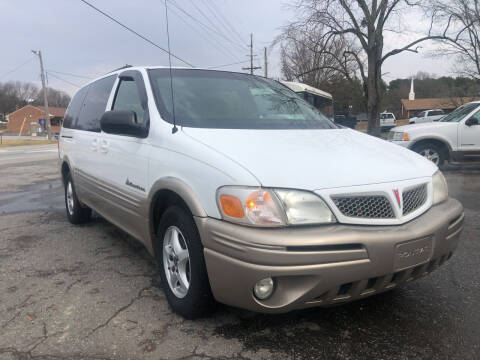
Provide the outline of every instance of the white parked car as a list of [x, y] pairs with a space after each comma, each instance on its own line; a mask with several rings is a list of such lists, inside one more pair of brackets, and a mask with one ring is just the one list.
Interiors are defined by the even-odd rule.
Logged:
[[384, 128], [383, 129], [387, 128], [391, 128], [396, 126], [396, 119], [394, 114], [390, 112], [384, 112], [380, 114], [380, 128]]
[[458, 201], [449, 198], [445, 179], [433, 163], [408, 150], [356, 131], [339, 127], [298, 95], [278, 82], [258, 76], [222, 71], [150, 67], [136, 67], [116, 71], [90, 83], [76, 93], [67, 110], [60, 135], [59, 148], [67, 216], [71, 223], [78, 224], [89, 220], [92, 209], [143, 243], [158, 263], [157, 271], [169, 303], [176, 312], [188, 318], [202, 316], [211, 311], [216, 301], [258, 312], [285, 312], [294, 309], [343, 303], [388, 290], [428, 274], [449, 259], [456, 248], [463, 225], [463, 207]]
[[442, 118], [439, 122], [401, 126], [391, 130], [388, 137], [389, 141], [410, 149], [425, 157], [440, 167], [446, 161], [460, 162], [469, 161], [480, 161], [480, 102], [471, 102], [460, 107], [451, 113]]
[[416, 116], [409, 119], [409, 124], [421, 123], [438, 121], [446, 115], [442, 109], [436, 109], [434, 110], [429, 110], [423, 111]]

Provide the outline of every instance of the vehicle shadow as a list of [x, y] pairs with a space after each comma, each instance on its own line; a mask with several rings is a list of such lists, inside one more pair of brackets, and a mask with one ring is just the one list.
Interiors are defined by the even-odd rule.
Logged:
[[435, 288], [421, 279], [422, 284], [418, 283], [345, 305], [327, 308], [316, 308], [277, 315], [256, 314], [223, 306], [218, 313], [232, 313], [238, 322], [217, 326], [215, 333], [229, 339], [235, 338], [241, 340], [247, 348], [254, 350], [265, 349], [281, 353], [288, 357], [302, 359], [314, 358], [333, 359], [353, 358], [358, 359], [386, 358], [390, 359], [449, 358], [474, 358], [467, 348], [458, 348], [454, 317], [445, 315], [447, 307], [444, 301], [437, 302], [433, 300], [440, 297]]

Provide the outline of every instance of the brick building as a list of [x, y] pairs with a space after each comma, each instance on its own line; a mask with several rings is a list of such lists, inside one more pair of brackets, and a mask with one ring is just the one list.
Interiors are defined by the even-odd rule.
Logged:
[[402, 105], [400, 118], [405, 119], [413, 117], [425, 110], [440, 109], [444, 110], [445, 113], [449, 113], [454, 110], [458, 107], [464, 104], [469, 102], [478, 100], [480, 98], [468, 97], [458, 97], [456, 98], [430, 98], [408, 99], [401, 99], [401, 105]]
[[[18, 135], [21, 130], [21, 135], [30, 135], [45, 134], [47, 130], [44, 124], [45, 114], [44, 108], [40, 106], [27, 105], [7, 115], [8, 120], [7, 129], [7, 133]], [[65, 108], [53, 107], [49, 107], [49, 111], [51, 124], [51, 128], [52, 134], [60, 130], [61, 126], [66, 110]]]

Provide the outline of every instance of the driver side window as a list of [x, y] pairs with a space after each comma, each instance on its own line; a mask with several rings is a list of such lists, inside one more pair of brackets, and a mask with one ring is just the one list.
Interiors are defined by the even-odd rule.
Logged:
[[136, 119], [139, 124], [143, 124], [145, 121], [145, 110], [143, 109], [138, 89], [135, 80], [131, 79], [121, 79], [120, 83], [118, 87], [113, 106], [111, 110], [115, 110], [134, 111], [136, 114]]
[[477, 111], [476, 113], [472, 115], [469, 119], [469, 121], [473, 120], [474, 122], [476, 119], [476, 123], [479, 124], [480, 124], [480, 111]]

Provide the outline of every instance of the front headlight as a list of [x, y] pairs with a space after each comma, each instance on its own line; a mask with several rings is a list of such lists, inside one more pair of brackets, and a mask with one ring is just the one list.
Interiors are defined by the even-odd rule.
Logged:
[[433, 203], [434, 205], [442, 202], [448, 199], [448, 188], [447, 183], [443, 175], [440, 171], [438, 171], [433, 175], [432, 179], [433, 197]]
[[398, 141], [407, 141], [409, 140], [408, 133], [400, 132], [396, 132], [392, 131], [392, 133], [394, 134], [390, 135], [391, 140]]
[[319, 224], [336, 222], [336, 219], [328, 207], [321, 198], [312, 193], [306, 191], [279, 189], [269, 189], [246, 187], [225, 186], [218, 189], [217, 194], [217, 203], [223, 219], [233, 222], [255, 226], [273, 227], [278, 226], [308, 224]]
[[288, 223], [293, 225], [304, 224], [312, 224], [331, 223], [336, 222], [334, 215], [324, 201], [316, 195], [310, 192], [284, 189], [276, 189], [275, 192], [281, 201], [287, 217]]

